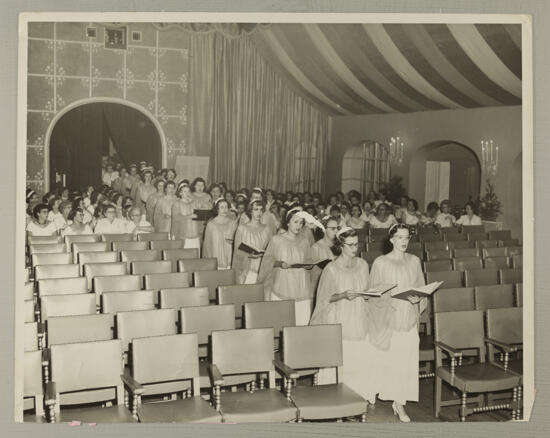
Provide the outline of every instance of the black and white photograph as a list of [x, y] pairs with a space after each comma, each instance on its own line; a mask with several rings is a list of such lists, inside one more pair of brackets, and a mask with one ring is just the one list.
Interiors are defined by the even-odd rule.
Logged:
[[366, 423], [383, 423], [527, 421], [534, 398], [534, 302], [532, 37], [529, 17], [517, 15], [285, 14], [225, 14], [27, 13], [20, 16], [19, 35], [18, 190], [16, 316], [16, 421], [81, 425], [112, 423]]

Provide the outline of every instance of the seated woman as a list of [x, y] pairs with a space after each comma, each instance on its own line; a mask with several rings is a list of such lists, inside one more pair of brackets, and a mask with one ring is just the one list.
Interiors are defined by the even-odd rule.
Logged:
[[27, 236], [49, 236], [57, 234], [57, 228], [54, 222], [48, 220], [49, 208], [47, 204], [40, 203], [35, 205], [32, 211], [32, 220], [28, 222], [27, 227], [26, 225]]
[[89, 211], [86, 206], [86, 203], [88, 203], [88, 206], [90, 201], [88, 197], [85, 198], [81, 197], [77, 197], [73, 199], [71, 211], [73, 211], [79, 208], [83, 211], [84, 219], [83, 218], [83, 223], [88, 224], [92, 221], [92, 215]]
[[[311, 247], [311, 256], [314, 261], [329, 260], [333, 260], [335, 256], [333, 249], [335, 243], [335, 239], [338, 229], [338, 222], [330, 217], [324, 224], [325, 229], [323, 238], [314, 243]], [[320, 276], [323, 270], [318, 266], [314, 266], [311, 271], [311, 281], [314, 292], [316, 291]]]
[[[375, 348], [371, 344], [368, 337], [366, 316], [367, 312], [367, 297], [358, 293], [369, 289], [369, 267], [366, 261], [357, 256], [358, 252], [358, 237], [355, 231], [348, 227], [336, 232], [335, 249], [338, 257], [327, 265], [323, 271], [318, 287], [315, 310], [309, 325], [324, 324], [341, 324], [342, 328], [343, 352], [343, 382], [373, 404], [376, 398], [377, 379], [372, 372], [378, 366], [374, 361]], [[336, 383], [335, 369], [322, 369], [319, 373], [319, 384], [325, 384]]]
[[[379, 298], [369, 300], [366, 313], [370, 341], [376, 348], [370, 359], [376, 368], [372, 372], [372, 377], [376, 383], [376, 390], [381, 400], [392, 400], [394, 412], [402, 422], [410, 422], [404, 408], [407, 401], [419, 401], [419, 344], [418, 325], [419, 315], [426, 309], [427, 301], [411, 294], [406, 300], [392, 298], [391, 294], [386, 294]], [[397, 284], [397, 291], [406, 291], [413, 287], [423, 286], [425, 282], [420, 260], [417, 256], [406, 252], [410, 239], [408, 226], [403, 224], [391, 226], [388, 232], [389, 242], [393, 248], [388, 254], [378, 257], [373, 263], [370, 273], [371, 287]]]
[[343, 201], [340, 207], [341, 213], [341, 215], [345, 223], [347, 224], [347, 223], [351, 217], [350, 210], [351, 210], [351, 206], [348, 202], [344, 201]]
[[202, 253], [205, 258], [213, 257], [218, 259], [218, 269], [231, 269], [232, 246], [237, 224], [229, 217], [229, 207], [227, 201], [222, 198], [215, 204], [214, 209], [217, 215], [207, 223], [204, 236], [203, 249]]
[[195, 200], [191, 193], [189, 184], [182, 183], [179, 188], [177, 194], [178, 199], [174, 203], [172, 207], [172, 215], [171, 234], [175, 240], [184, 240], [184, 248], [195, 248], [200, 249], [200, 243], [197, 224], [195, 220], [196, 216], [193, 211], [195, 207]]
[[147, 221], [144, 214], [142, 214], [140, 207], [135, 206], [131, 207], [128, 207], [127, 211], [126, 228], [126, 233], [139, 234], [145, 233], [149, 233], [154, 231], [154, 227]]
[[60, 232], [64, 236], [69, 235], [88, 234], [92, 234], [93, 232], [89, 224], [85, 223], [84, 222], [85, 213], [83, 209], [78, 207], [70, 211], [68, 218], [72, 223]]
[[104, 207], [103, 212], [105, 217], [98, 219], [94, 229], [94, 234], [122, 234], [126, 233], [126, 225], [124, 220], [116, 217], [116, 210], [115, 206], [111, 204]]
[[409, 198], [407, 202], [407, 209], [401, 209], [401, 223], [413, 226], [418, 224], [420, 220], [420, 214], [418, 211], [418, 204], [415, 199]]
[[363, 204], [362, 208], [362, 212], [360, 217], [363, 221], [368, 222], [370, 217], [373, 212], [375, 212], [374, 202], [372, 202], [368, 200], [366, 200]]
[[421, 220], [421, 224], [424, 226], [435, 226], [435, 221], [436, 221], [439, 210], [439, 205], [435, 202], [431, 201], [427, 206], [427, 209], [426, 214], [422, 215]]
[[465, 208], [466, 214], [461, 216], [456, 222], [457, 225], [482, 225], [482, 221], [480, 217], [476, 215], [474, 209], [476, 208], [472, 202], [465, 203]]
[[247, 223], [239, 226], [235, 234], [234, 249], [232, 266], [236, 274], [236, 280], [238, 284], [255, 284], [257, 280], [260, 265], [262, 259], [262, 255], [254, 255], [239, 249], [241, 242], [260, 251], [265, 250], [273, 234], [272, 229], [267, 225], [261, 223], [265, 208], [263, 202], [259, 200], [255, 200], [250, 203], [247, 210], [247, 214], [251, 220]]
[[348, 226], [356, 230], [363, 230], [367, 226], [367, 222], [362, 218], [362, 211], [360, 205], [353, 205], [351, 208], [351, 216], [347, 222], [347, 226]]
[[73, 222], [69, 219], [69, 215], [72, 209], [72, 207], [71, 202], [67, 201], [62, 201], [60, 205], [59, 210], [61, 214], [61, 217], [57, 219], [56, 225], [59, 231], [63, 230], [64, 229]]
[[164, 190], [165, 194], [156, 203], [153, 216], [154, 220], [154, 227], [156, 232], [171, 232], [171, 223], [172, 207], [177, 199], [175, 195], [176, 189], [176, 182], [170, 180], [165, 183]]
[[346, 222], [341, 213], [341, 210], [339, 206], [335, 205], [332, 205], [329, 210], [330, 218], [335, 219], [338, 224], [339, 227], [342, 228], [347, 227]]
[[63, 228], [65, 224], [65, 221], [61, 212], [59, 208], [62, 202], [61, 198], [56, 196], [51, 198], [49, 202], [49, 211], [48, 215], [47, 220], [55, 223], [57, 229]]
[[282, 232], [272, 237], [268, 245], [261, 264], [258, 278], [258, 282], [264, 284], [264, 291], [265, 299], [271, 301], [285, 300], [290, 299], [295, 300], [296, 314], [296, 325], [307, 325], [311, 316], [313, 293], [309, 271], [303, 268], [292, 268], [291, 265], [312, 262], [311, 249], [308, 239], [302, 236], [302, 231], [305, 221], [299, 214], [300, 210], [296, 208], [288, 211], [285, 217], [282, 227]]
[[441, 212], [439, 214], [436, 218], [435, 223], [438, 226], [442, 228], [451, 227], [455, 225], [456, 221], [455, 217], [450, 213], [450, 204], [449, 200], [445, 200], [441, 202], [440, 207]]
[[389, 211], [389, 206], [385, 203], [380, 203], [376, 209], [376, 215], [372, 215], [369, 219], [370, 227], [373, 228], [390, 228], [392, 225], [397, 224], [397, 221], [393, 215]]
[[123, 206], [124, 196], [121, 194], [116, 192], [112, 195], [111, 200], [111, 202], [115, 205], [116, 213], [116, 217], [118, 218], [122, 218], [124, 217], [123, 210]]

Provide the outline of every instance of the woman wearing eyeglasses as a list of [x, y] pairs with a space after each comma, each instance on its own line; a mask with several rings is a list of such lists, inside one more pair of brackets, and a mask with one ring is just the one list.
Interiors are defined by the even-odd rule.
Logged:
[[[325, 259], [333, 260], [335, 257], [333, 250], [335, 243], [335, 237], [338, 230], [339, 230], [338, 223], [335, 219], [329, 218], [325, 223], [325, 230], [324, 237], [313, 244], [311, 248], [312, 258], [314, 261], [327, 260]], [[311, 281], [314, 292], [317, 288], [319, 279], [323, 270], [319, 266], [314, 266], [311, 271]]]
[[376, 211], [376, 215], [371, 215], [369, 218], [370, 228], [389, 228], [398, 223], [394, 216], [390, 211], [388, 205], [384, 203], [382, 203], [377, 206]]
[[[343, 350], [343, 382], [373, 404], [376, 397], [376, 381], [373, 377], [372, 371], [375, 366], [373, 355], [377, 352], [369, 342], [366, 319], [367, 305], [365, 296], [358, 293], [369, 289], [369, 268], [366, 261], [357, 256], [359, 243], [358, 235], [352, 228], [346, 227], [336, 233], [334, 250], [339, 256], [328, 264], [322, 272], [318, 288], [315, 310], [311, 319], [310, 325], [321, 324], [341, 324], [342, 328]], [[319, 371], [319, 384], [336, 383], [336, 376], [333, 368]], [[332, 226], [329, 222], [327, 229]]]
[[[402, 422], [411, 421], [404, 408], [407, 401], [419, 401], [419, 346], [418, 323], [419, 316], [426, 308], [427, 300], [410, 295], [408, 301], [391, 298], [391, 293], [378, 298], [370, 300], [367, 309], [367, 320], [370, 339], [377, 351], [372, 360], [378, 365], [372, 377], [377, 381], [377, 391], [381, 400], [393, 400], [392, 409]], [[410, 238], [408, 225], [402, 224], [392, 226], [388, 233], [388, 238], [393, 248], [388, 254], [378, 257], [373, 263], [370, 274], [371, 288], [384, 284], [397, 284], [397, 290], [406, 291], [413, 287], [423, 286], [425, 282], [419, 258], [406, 252]]]
[[256, 200], [249, 203], [246, 213], [251, 220], [247, 223], [239, 226], [235, 234], [234, 249], [232, 267], [236, 274], [236, 278], [237, 284], [255, 284], [257, 280], [260, 265], [262, 258], [262, 254], [254, 255], [248, 253], [238, 248], [242, 242], [250, 247], [261, 251], [265, 250], [273, 233], [270, 227], [262, 222], [265, 208], [264, 203], [260, 200]]
[[291, 265], [312, 262], [311, 247], [306, 237], [301, 234], [305, 221], [299, 208], [295, 208], [288, 211], [285, 216], [282, 225], [282, 230], [271, 238], [261, 263], [258, 282], [264, 284], [264, 292], [266, 300], [270, 301], [287, 300], [295, 300], [296, 316], [296, 325], [307, 325], [311, 316], [313, 292], [311, 284], [310, 272], [303, 268], [292, 268]]

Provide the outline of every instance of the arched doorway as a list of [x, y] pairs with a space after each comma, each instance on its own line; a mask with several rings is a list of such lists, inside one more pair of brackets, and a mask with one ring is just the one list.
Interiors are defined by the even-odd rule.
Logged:
[[417, 198], [421, 207], [425, 209], [427, 203], [434, 201], [439, 202], [444, 199], [450, 199], [453, 206], [462, 206], [470, 200], [475, 201], [479, 198], [481, 183], [481, 166], [478, 157], [474, 151], [466, 145], [449, 140], [443, 140], [430, 143], [420, 148], [415, 152], [410, 164], [409, 183], [410, 193]]
[[125, 166], [145, 160], [157, 168], [166, 166], [166, 141], [160, 124], [148, 111], [133, 103], [118, 99], [108, 99], [94, 98], [73, 103], [57, 115], [51, 123], [46, 136], [45, 168], [46, 189], [64, 181], [66, 186], [76, 187], [101, 184], [101, 169], [102, 161], [106, 156], [111, 161], [120, 163]]

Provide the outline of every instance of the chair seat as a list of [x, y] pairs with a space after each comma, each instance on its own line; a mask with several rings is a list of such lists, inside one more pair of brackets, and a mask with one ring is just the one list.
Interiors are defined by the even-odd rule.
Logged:
[[343, 383], [333, 384], [311, 386], [299, 386], [292, 389], [292, 400], [298, 409], [300, 418], [305, 419], [325, 419], [338, 418], [362, 415], [367, 412], [367, 401]]
[[140, 422], [192, 422], [221, 423], [221, 415], [207, 402], [199, 396], [189, 398], [171, 401], [141, 404], [138, 410], [138, 417]]
[[460, 391], [470, 393], [489, 392], [509, 389], [519, 385], [520, 381], [520, 377], [514, 374], [505, 372], [496, 366], [489, 363], [479, 363], [475, 364], [458, 366], [455, 369], [454, 383], [451, 377], [451, 372], [449, 367], [444, 366], [438, 368], [437, 375], [447, 382], [459, 389]]
[[221, 395], [221, 412], [225, 422], [245, 423], [252, 422], [288, 422], [296, 419], [297, 413], [296, 407], [278, 390], [269, 388], [257, 391], [253, 393], [245, 392], [223, 392]]
[[136, 422], [131, 413], [124, 405], [115, 405], [115, 406], [103, 408], [102, 407], [70, 409], [61, 409], [60, 413], [57, 417], [59, 423], [68, 423], [74, 421], [80, 421], [86, 423], [113, 423]]
[[419, 361], [434, 361], [435, 359], [434, 347], [433, 340], [433, 336], [427, 336], [420, 336], [419, 351]]

